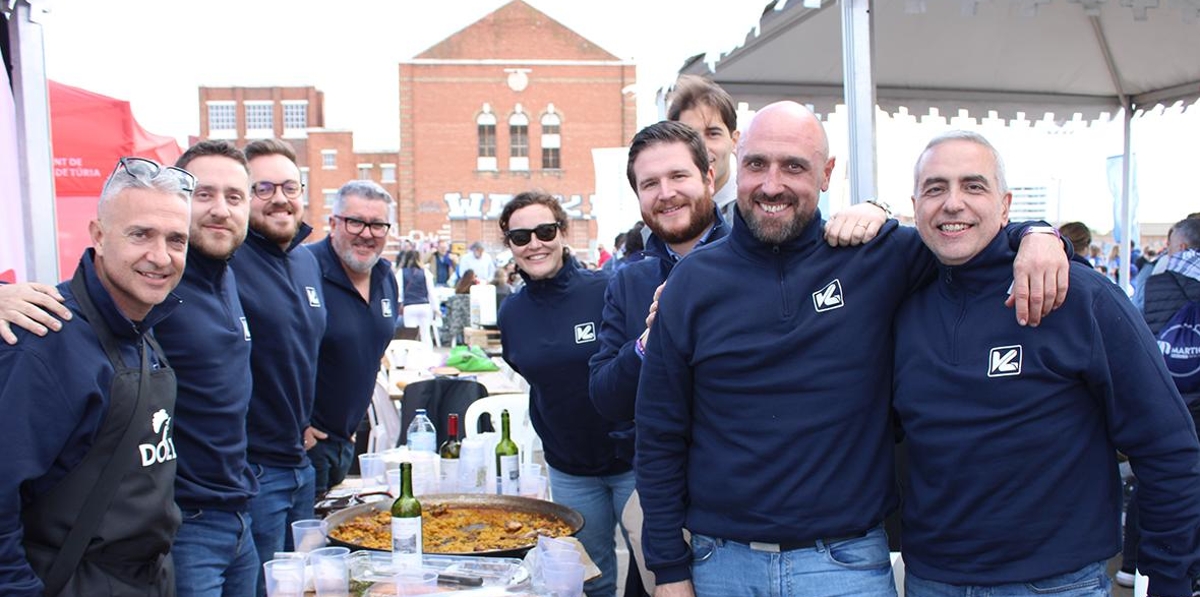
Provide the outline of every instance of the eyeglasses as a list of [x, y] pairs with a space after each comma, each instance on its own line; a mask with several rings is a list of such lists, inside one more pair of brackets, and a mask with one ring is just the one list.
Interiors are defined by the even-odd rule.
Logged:
[[360, 235], [365, 228], [369, 228], [372, 237], [383, 237], [390, 228], [391, 224], [386, 222], [369, 222], [354, 218], [335, 215], [332, 217], [343, 222], [346, 230], [349, 234], [356, 235]]
[[542, 242], [548, 242], [555, 239], [561, 226], [557, 223], [551, 223], [541, 224], [531, 229], [516, 229], [510, 230], [506, 233], [506, 237], [512, 245], [519, 246], [524, 246], [530, 243], [534, 234]]
[[288, 180], [281, 183], [276, 183], [268, 181], [259, 181], [254, 183], [252, 187], [252, 192], [258, 199], [266, 201], [274, 197], [277, 188], [281, 190], [285, 198], [292, 199], [298, 198], [304, 189], [304, 185], [294, 180]]
[[124, 171], [128, 175], [136, 179], [149, 182], [163, 176], [173, 179], [185, 193], [191, 194], [196, 186], [196, 177], [188, 171], [172, 166], [163, 166], [152, 160], [136, 157], [121, 157], [109, 178], [110, 181], [118, 172]]

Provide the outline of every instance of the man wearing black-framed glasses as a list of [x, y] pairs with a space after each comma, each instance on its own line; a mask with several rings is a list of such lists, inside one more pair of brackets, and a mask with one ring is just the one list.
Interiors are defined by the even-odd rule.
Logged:
[[[291, 521], [312, 518], [315, 495], [313, 469], [308, 458], [305, 430], [310, 422], [314, 400], [319, 345], [326, 328], [326, 309], [320, 268], [310, 251], [298, 248], [313, 229], [303, 221], [302, 189], [294, 149], [278, 139], [252, 141], [244, 150], [248, 161], [253, 198], [247, 241], [231, 262], [238, 276], [238, 293], [254, 339], [250, 355], [253, 390], [246, 422], [247, 457], [259, 483], [259, 493], [248, 502], [255, 544], [261, 562], [273, 559], [275, 552], [292, 550]], [[258, 594], [266, 594], [260, 568]]]
[[312, 421], [305, 434], [305, 446], [315, 471], [315, 490], [318, 496], [344, 480], [354, 458], [355, 432], [371, 401], [379, 361], [392, 338], [400, 311], [400, 300], [397, 282], [386, 260], [381, 259], [395, 210], [395, 202], [385, 189], [370, 180], [355, 180], [342, 185], [334, 199], [329, 236], [322, 241], [304, 246], [316, 257], [323, 275], [322, 282], [328, 313], [328, 322], [320, 347]]
[[122, 158], [106, 183], [99, 202], [97, 218], [88, 225], [93, 247], [85, 252], [73, 279], [56, 287], [73, 316], [54, 334], [42, 337], [18, 330], [16, 345], [0, 344], [0, 434], [5, 438], [6, 452], [0, 463], [0, 583], [0, 595], [89, 595], [101, 587], [107, 595], [172, 595], [175, 582], [169, 552], [181, 516], [172, 499], [177, 457], [173, 443], [176, 377], [150, 330], [179, 307], [180, 298], [172, 293], [183, 273], [188, 242], [189, 198], [196, 179], [188, 172], [139, 158]]

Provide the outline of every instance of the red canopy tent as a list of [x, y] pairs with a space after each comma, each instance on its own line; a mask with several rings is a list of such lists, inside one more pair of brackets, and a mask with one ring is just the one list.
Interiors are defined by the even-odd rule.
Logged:
[[174, 138], [148, 133], [134, 119], [129, 102], [120, 100], [49, 80], [50, 116], [53, 146], [59, 269], [60, 277], [65, 279], [73, 272], [82, 253], [91, 243], [87, 228], [88, 222], [95, 217], [98, 199], [105, 181], [120, 157], [127, 156], [145, 157], [166, 164], [172, 163], [183, 153]]

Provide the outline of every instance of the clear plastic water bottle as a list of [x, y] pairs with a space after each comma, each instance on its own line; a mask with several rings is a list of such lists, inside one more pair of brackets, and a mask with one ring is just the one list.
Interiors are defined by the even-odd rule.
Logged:
[[414, 417], [407, 430], [407, 446], [410, 451], [423, 451], [437, 453], [436, 436], [436, 430], [432, 422], [427, 415], [426, 409], [417, 409]]

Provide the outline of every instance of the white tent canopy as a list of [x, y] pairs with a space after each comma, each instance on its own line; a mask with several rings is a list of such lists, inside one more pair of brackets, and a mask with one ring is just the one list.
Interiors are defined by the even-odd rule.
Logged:
[[[1128, 162], [1132, 114], [1159, 105], [1200, 100], [1200, 0], [841, 0], [777, 0], [767, 6], [757, 28], [748, 35], [744, 44], [710, 63], [702, 55], [687, 61], [680, 73], [709, 75], [737, 100], [755, 107], [788, 98], [810, 105], [820, 114], [843, 102], [849, 107], [851, 140], [851, 195], [855, 202], [875, 197], [874, 105], [895, 113], [901, 106], [918, 115], [936, 107], [939, 113], [953, 115], [964, 109], [976, 117], [1016, 118], [1020, 112], [1033, 121], [1051, 112], [1056, 121], [1124, 114], [1126, 166]], [[1126, 235], [1131, 221], [1128, 174], [1126, 169], [1122, 210]], [[1128, 280], [1129, 246], [1123, 242], [1120, 280]]]

